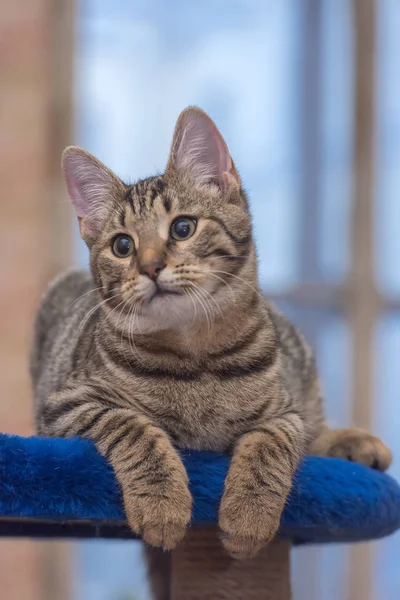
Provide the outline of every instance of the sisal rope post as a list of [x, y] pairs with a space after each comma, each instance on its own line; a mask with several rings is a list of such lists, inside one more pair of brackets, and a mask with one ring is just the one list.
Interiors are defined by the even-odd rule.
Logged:
[[262, 550], [255, 558], [245, 561], [237, 561], [228, 556], [217, 536], [216, 527], [208, 526], [206, 527], [194, 527], [188, 532], [185, 538], [173, 552], [171, 558], [170, 581], [170, 600], [291, 600], [290, 583], [290, 569], [289, 562], [290, 542], [275, 540]]

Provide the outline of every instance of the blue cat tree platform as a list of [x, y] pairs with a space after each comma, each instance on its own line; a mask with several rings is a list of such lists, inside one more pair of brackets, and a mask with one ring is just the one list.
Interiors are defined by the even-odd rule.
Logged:
[[[230, 458], [210, 453], [185, 451], [182, 455], [189, 477], [194, 500], [192, 527], [186, 538], [172, 554], [170, 588], [161, 598], [193, 600], [197, 598], [257, 600], [263, 598], [286, 600], [290, 597], [289, 570], [289, 544], [352, 542], [382, 538], [400, 528], [400, 487], [390, 476], [338, 459], [311, 457], [304, 460], [297, 473], [289, 500], [284, 512], [278, 539], [252, 560], [245, 562], [233, 561], [223, 553], [216, 536], [217, 511]], [[14, 536], [80, 538], [134, 538], [125, 524], [121, 496], [112, 470], [90, 442], [77, 439], [66, 440], [0, 435], [0, 536]]]

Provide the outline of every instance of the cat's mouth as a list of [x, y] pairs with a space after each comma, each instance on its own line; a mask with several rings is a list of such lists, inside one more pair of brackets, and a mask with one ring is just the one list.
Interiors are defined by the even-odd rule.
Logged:
[[165, 298], [169, 296], [180, 295], [182, 295], [182, 293], [178, 291], [160, 287], [156, 282], [155, 287], [155, 288], [150, 296], [149, 296], [148, 300], [149, 304], [153, 299], [160, 298]]

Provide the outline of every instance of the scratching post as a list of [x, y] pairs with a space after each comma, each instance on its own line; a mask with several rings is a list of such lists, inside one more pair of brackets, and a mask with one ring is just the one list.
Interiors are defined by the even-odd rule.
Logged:
[[290, 600], [289, 542], [276, 540], [262, 550], [255, 558], [245, 561], [238, 561], [230, 558], [226, 553], [217, 537], [217, 529], [213, 526], [191, 528], [183, 541], [173, 553], [171, 559], [170, 600]]
[[[290, 544], [296, 544], [365, 541], [385, 537], [400, 528], [400, 486], [391, 477], [358, 464], [332, 458], [308, 457], [301, 464], [294, 478], [292, 490], [282, 516], [279, 537], [249, 561], [235, 561], [226, 554], [217, 536], [218, 510], [230, 461], [229, 457], [209, 452], [184, 451], [181, 455], [188, 474], [193, 500], [192, 525], [184, 539], [172, 553], [153, 552], [153, 572], [160, 574], [157, 592], [159, 600], [290, 600], [289, 559]], [[0, 434], [0, 536], [48, 538], [98, 538], [131, 539], [135, 537], [126, 524], [121, 494], [112, 469], [90, 441], [74, 439], [25, 438]]]

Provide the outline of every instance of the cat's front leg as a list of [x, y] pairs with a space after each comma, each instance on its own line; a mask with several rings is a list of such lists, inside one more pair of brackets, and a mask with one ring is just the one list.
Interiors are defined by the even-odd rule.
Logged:
[[304, 452], [304, 429], [301, 417], [294, 412], [278, 418], [272, 419], [248, 432], [238, 440], [233, 455], [230, 468], [225, 483], [224, 492], [219, 511], [219, 525], [222, 532], [222, 540], [226, 549], [233, 557], [242, 559], [252, 557], [275, 536], [280, 524], [281, 515], [292, 483], [292, 477]]
[[360, 463], [370, 467], [384, 472], [390, 465], [392, 461], [392, 455], [388, 447], [377, 437], [366, 431], [356, 428], [336, 429], [330, 429], [325, 426], [310, 448], [310, 454], [322, 456], [341, 458], [351, 461]]
[[137, 413], [130, 408], [123, 408], [106, 397], [104, 390], [97, 390], [96, 386], [80, 385], [74, 388], [68, 388], [52, 396], [47, 403], [41, 418], [43, 433], [47, 435], [66, 437], [78, 436], [90, 439], [95, 443], [100, 453], [111, 463], [122, 490], [127, 519], [131, 529], [149, 544], [171, 550], [183, 537], [190, 521], [192, 500], [188, 487], [188, 478], [182, 462], [165, 432], [156, 426], [146, 417]]

